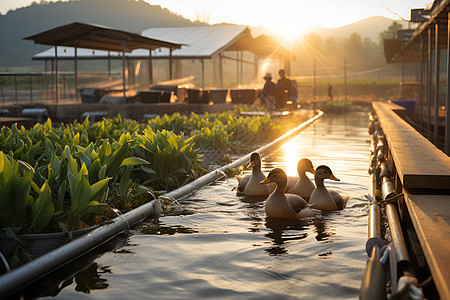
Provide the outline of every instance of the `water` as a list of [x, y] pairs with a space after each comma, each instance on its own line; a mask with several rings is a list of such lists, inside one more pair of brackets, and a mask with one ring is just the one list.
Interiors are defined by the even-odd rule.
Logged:
[[168, 213], [157, 222], [147, 221], [139, 225], [124, 247], [105, 253], [73, 280], [58, 286], [67, 285], [56, 293], [59, 299], [227, 299], [357, 299], [367, 257], [364, 250], [367, 233], [368, 204], [364, 197], [367, 192], [368, 178], [369, 150], [366, 113], [354, 113], [346, 116], [324, 117], [270, 156], [263, 157], [263, 171], [267, 172], [276, 167], [281, 167], [291, 176], [295, 176], [297, 161], [304, 156], [310, 158], [315, 166], [326, 164], [341, 181], [326, 181], [326, 186], [351, 197], [345, 210], [325, 214], [321, 217], [309, 220], [285, 221], [266, 219], [263, 202], [239, 198], [231, 189], [238, 184], [234, 178], [222, 181], [202, 189], [180, 201], [181, 205], [172, 207]]

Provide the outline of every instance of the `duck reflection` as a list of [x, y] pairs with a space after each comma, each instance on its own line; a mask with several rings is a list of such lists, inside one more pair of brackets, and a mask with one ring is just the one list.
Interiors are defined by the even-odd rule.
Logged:
[[323, 217], [324, 218], [316, 218], [313, 223], [314, 227], [315, 227], [316, 239], [318, 241], [324, 241], [324, 242], [328, 241], [328, 237], [335, 235], [336, 233], [332, 231], [329, 227], [327, 223], [327, 219]]
[[[287, 254], [287, 249], [283, 245], [289, 241], [300, 240], [305, 238], [309, 235], [307, 233], [301, 231], [306, 231], [309, 225], [307, 221], [303, 220], [290, 220], [278, 219], [268, 217], [267, 216], [265, 226], [272, 231], [264, 235], [271, 239], [273, 246], [265, 250], [270, 255], [278, 255]], [[287, 231], [293, 231], [297, 233], [287, 233]]]

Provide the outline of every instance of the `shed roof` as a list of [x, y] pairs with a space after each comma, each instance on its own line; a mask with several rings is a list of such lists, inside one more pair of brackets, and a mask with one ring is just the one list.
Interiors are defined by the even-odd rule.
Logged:
[[34, 40], [35, 43], [47, 45], [94, 49], [104, 50], [123, 51], [123, 41], [125, 41], [124, 46], [125, 51], [130, 52], [136, 49], [155, 49], [160, 47], [181, 48], [181, 44], [166, 40], [147, 37], [137, 34], [110, 28], [103, 26], [76, 22], [58, 27], [24, 38], [27, 40]]

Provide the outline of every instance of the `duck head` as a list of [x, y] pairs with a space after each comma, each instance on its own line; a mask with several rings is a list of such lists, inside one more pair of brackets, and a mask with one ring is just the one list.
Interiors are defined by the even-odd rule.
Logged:
[[255, 152], [253, 154], [252, 152], [250, 159], [250, 163], [248, 167], [260, 166], [261, 164], [261, 158], [259, 153]]
[[336, 178], [329, 167], [325, 165], [320, 165], [322, 166], [317, 167], [315, 173], [315, 178], [323, 180], [326, 179], [330, 179], [336, 181], [340, 181], [340, 179]]
[[313, 174], [315, 174], [315, 171], [312, 162], [307, 158], [303, 158], [298, 162], [297, 169], [299, 175], [305, 173], [305, 172], [309, 172]]
[[287, 176], [285, 172], [280, 168], [274, 168], [274, 169], [270, 171], [266, 179], [265, 180], [260, 182], [262, 184], [273, 182], [277, 184], [277, 186], [282, 187], [286, 187], [287, 183]]

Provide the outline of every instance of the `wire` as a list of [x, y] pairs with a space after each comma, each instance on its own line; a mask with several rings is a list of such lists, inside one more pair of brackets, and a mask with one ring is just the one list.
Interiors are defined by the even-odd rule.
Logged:
[[403, 194], [403, 193], [396, 195], [386, 199], [378, 201], [375, 200], [375, 203], [380, 204], [390, 203], [394, 202], [399, 198], [404, 195]]

